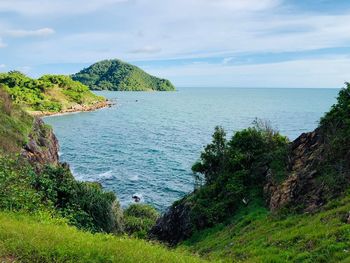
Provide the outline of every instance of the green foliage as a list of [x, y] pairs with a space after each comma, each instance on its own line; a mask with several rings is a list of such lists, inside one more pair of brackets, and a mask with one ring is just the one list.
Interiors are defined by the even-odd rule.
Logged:
[[136, 66], [117, 60], [105, 60], [94, 64], [87, 68], [72, 76], [73, 79], [79, 81], [88, 86], [93, 90], [107, 90], [130, 91], [145, 91], [149, 90], [168, 91], [176, 90], [169, 80], [161, 79], [155, 77], [148, 74]]
[[321, 212], [314, 214], [301, 214], [289, 215], [283, 218], [272, 215], [264, 208], [260, 205], [252, 204], [237, 211], [233, 217], [225, 223], [218, 224], [214, 227], [198, 232], [178, 247], [177, 251], [187, 250], [212, 260], [221, 260], [225, 262], [302, 262], [308, 263], [319, 262], [349, 262], [350, 258], [349, 252], [350, 240], [350, 224], [347, 223], [350, 209], [350, 196], [349, 194], [344, 198], [335, 200], [327, 205]]
[[19, 106], [13, 104], [8, 93], [0, 86], [0, 155], [3, 153], [7, 153], [7, 154], [19, 152], [26, 142], [29, 134], [32, 128], [33, 120], [34, 119], [22, 110], [21, 110]]
[[186, 252], [179, 252], [171, 251], [159, 245], [153, 245], [142, 240], [104, 234], [94, 234], [80, 231], [57, 220], [53, 220], [46, 216], [35, 217], [22, 214], [6, 213], [0, 211], [0, 261], [4, 261], [12, 259], [10, 262], [66, 262], [135, 262], [202, 262], [204, 261]]
[[46, 206], [42, 203], [42, 194], [34, 189], [31, 184], [32, 180], [36, 175], [30, 166], [25, 162], [19, 158], [13, 159], [8, 156], [0, 156], [0, 210], [4, 210], [17, 211], [35, 212], [41, 209], [49, 209], [50, 205]]
[[281, 136], [278, 132], [273, 131], [266, 123], [256, 121], [255, 126], [235, 133], [231, 140], [227, 141], [225, 132], [222, 128], [216, 127], [213, 137], [212, 143], [207, 146], [201, 155], [201, 159], [192, 168], [196, 178], [202, 178], [203, 184], [196, 189], [193, 194], [188, 197], [186, 201], [191, 204], [191, 219], [196, 229], [201, 229], [210, 226], [222, 221], [233, 213], [238, 208], [252, 200], [259, 200], [263, 198], [263, 186], [266, 182], [266, 175], [268, 172], [276, 177], [276, 181], [286, 176], [286, 168], [288, 141], [286, 137]]
[[43, 201], [52, 203], [57, 211], [64, 217], [69, 219], [70, 223], [80, 228], [96, 232], [105, 232], [109, 233], [119, 231], [121, 226], [117, 226], [116, 210], [115, 212], [116, 206], [115, 207], [116, 198], [113, 193], [103, 191], [101, 185], [94, 183], [87, 183], [77, 182], [67, 167], [60, 166], [56, 167], [51, 166], [47, 166], [42, 172], [35, 177], [32, 183], [36, 190], [44, 196]]
[[0, 210], [19, 211], [26, 211], [32, 213], [38, 213], [42, 211], [50, 211], [57, 216], [65, 217], [71, 225], [75, 225], [79, 228], [95, 232], [121, 232], [122, 228], [122, 223], [120, 217], [121, 210], [114, 194], [110, 192], [103, 191], [100, 185], [95, 183], [85, 183], [76, 181], [68, 169], [62, 166], [55, 167], [51, 166], [46, 166], [41, 172], [35, 172], [31, 166], [24, 160], [20, 158], [16, 159], [9, 156], [0, 157]]
[[45, 75], [38, 79], [32, 79], [17, 71], [13, 71], [8, 73], [0, 73], [0, 87], [2, 86], [10, 95], [14, 103], [24, 105], [29, 111], [38, 111], [59, 112], [77, 104], [88, 105], [104, 100], [104, 99], [91, 93], [87, 87], [79, 82], [73, 81], [70, 77], [62, 75]]
[[124, 228], [127, 233], [132, 236], [139, 238], [146, 238], [149, 231], [155, 224], [159, 216], [159, 214], [156, 209], [149, 205], [145, 204], [131, 204], [124, 212]]
[[335, 190], [335, 193], [344, 191], [345, 187], [349, 186], [350, 174], [350, 164], [349, 160], [350, 152], [350, 83], [345, 83], [346, 87], [342, 89], [339, 93], [336, 104], [332, 106], [331, 110], [325, 114], [325, 116], [321, 119], [319, 128], [323, 137], [325, 146], [325, 161], [323, 164], [323, 171], [320, 176], [320, 183], [325, 183], [330, 188]]

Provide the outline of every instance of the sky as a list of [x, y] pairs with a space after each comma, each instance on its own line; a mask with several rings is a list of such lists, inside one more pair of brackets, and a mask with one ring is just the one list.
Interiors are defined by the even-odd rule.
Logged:
[[177, 87], [242, 87], [341, 88], [345, 81], [350, 81], [350, 0], [345, 0], [0, 0], [0, 72], [19, 70], [33, 77], [38, 77], [44, 74], [72, 74], [100, 60], [117, 58], [135, 64], [151, 74], [171, 80]]

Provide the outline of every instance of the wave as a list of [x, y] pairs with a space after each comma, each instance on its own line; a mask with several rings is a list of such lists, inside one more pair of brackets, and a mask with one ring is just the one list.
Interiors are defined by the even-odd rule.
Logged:
[[114, 177], [113, 172], [114, 171], [110, 170], [108, 171], [107, 171], [97, 175], [97, 178], [102, 179], [112, 179]]
[[139, 180], [139, 176], [135, 174], [135, 175], [130, 176], [129, 179], [131, 181], [138, 181]]

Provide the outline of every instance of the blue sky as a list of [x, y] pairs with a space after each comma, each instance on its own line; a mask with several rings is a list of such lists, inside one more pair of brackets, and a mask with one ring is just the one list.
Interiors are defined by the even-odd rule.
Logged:
[[350, 0], [175, 0], [7, 0], [0, 0], [0, 71], [20, 70], [34, 77], [49, 73], [62, 74], [71, 74], [99, 60], [117, 58], [136, 64], [151, 74], [169, 79], [177, 86], [273, 87], [306, 87], [339, 88], [346, 81], [350, 81]]

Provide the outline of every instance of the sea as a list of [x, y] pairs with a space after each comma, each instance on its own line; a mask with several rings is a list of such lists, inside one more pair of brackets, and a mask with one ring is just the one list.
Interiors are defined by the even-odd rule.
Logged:
[[194, 183], [191, 167], [199, 158], [204, 146], [211, 142], [211, 136], [216, 125], [224, 127], [229, 138], [236, 132], [252, 125], [256, 118], [267, 121], [282, 134], [288, 136], [291, 141], [297, 138], [301, 133], [311, 131], [316, 128], [320, 119], [336, 101], [338, 89], [262, 88], [217, 88], [181, 87], [175, 92], [121, 92], [103, 91], [95, 93], [106, 97], [114, 103], [112, 107], [90, 112], [84, 112], [44, 118], [45, 122], [52, 126], [60, 144], [60, 160], [69, 164], [74, 175], [78, 180], [99, 182], [107, 190], [115, 192], [123, 208], [134, 202], [132, 196], [136, 195], [140, 197], [142, 202], [150, 204], [160, 211], [164, 211], [174, 202], [192, 191]]

